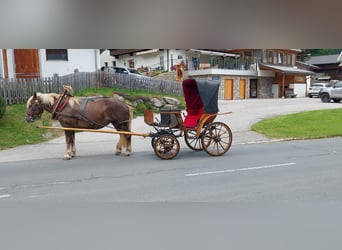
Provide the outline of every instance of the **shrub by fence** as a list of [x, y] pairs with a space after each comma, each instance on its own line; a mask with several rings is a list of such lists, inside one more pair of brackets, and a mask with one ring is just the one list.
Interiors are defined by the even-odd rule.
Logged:
[[76, 72], [73, 74], [62, 76], [56, 75], [52, 77], [42, 78], [28, 78], [6, 79], [0, 79], [0, 95], [4, 100], [6, 104], [21, 104], [26, 102], [31, 95], [35, 92], [49, 93], [52, 92], [57, 93], [61, 92], [63, 85], [71, 85], [74, 91], [81, 90], [87, 88], [113, 87], [116, 86], [132, 90], [141, 89], [152, 92], [169, 94], [182, 95], [182, 87], [179, 82], [159, 79], [155, 79], [148, 77], [139, 77], [131, 75], [114, 73], [110, 73], [99, 71], [97, 72]]
[[0, 96], [0, 119], [2, 118], [6, 111], [6, 107], [4, 99]]

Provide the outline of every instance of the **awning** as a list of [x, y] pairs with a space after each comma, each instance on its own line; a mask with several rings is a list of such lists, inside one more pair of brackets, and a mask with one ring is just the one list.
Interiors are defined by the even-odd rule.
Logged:
[[298, 67], [294, 67], [279, 65], [273, 65], [260, 63], [259, 65], [259, 69], [266, 70], [268, 70], [280, 73], [287, 75], [313, 75], [317, 74], [315, 72], [301, 69], [296, 68]]

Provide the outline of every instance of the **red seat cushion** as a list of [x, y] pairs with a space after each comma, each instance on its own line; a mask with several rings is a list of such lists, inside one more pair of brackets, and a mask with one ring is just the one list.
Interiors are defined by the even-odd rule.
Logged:
[[187, 114], [184, 120], [184, 125], [187, 127], [192, 128], [196, 127], [197, 124], [201, 117], [203, 113], [203, 108], [198, 108], [200, 109], [189, 109], [187, 110]]

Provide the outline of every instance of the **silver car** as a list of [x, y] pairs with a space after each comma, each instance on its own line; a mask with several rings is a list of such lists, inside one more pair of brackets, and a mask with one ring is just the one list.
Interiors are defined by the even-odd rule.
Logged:
[[333, 85], [333, 86], [322, 89], [319, 93], [319, 97], [320, 97], [322, 102], [328, 103], [332, 100], [335, 102], [340, 102], [342, 99], [342, 81], [340, 81]]
[[325, 83], [314, 83], [310, 86], [312, 87], [309, 87], [308, 92], [308, 97], [319, 97], [319, 92], [324, 88], [329, 87], [332, 85]]

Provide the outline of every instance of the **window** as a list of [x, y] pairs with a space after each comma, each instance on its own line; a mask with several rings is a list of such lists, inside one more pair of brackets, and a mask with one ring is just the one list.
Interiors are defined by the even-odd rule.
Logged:
[[46, 49], [46, 60], [59, 60], [66, 61], [68, 60], [68, 56], [67, 49]]
[[285, 51], [284, 56], [284, 65], [287, 65], [288, 63], [288, 55]]
[[135, 64], [133, 59], [129, 59], [131, 60], [128, 60], [128, 64], [129, 66], [127, 67], [131, 68], [135, 68]]
[[160, 65], [163, 70], [164, 68], [164, 56], [160, 56]]
[[268, 63], [273, 63], [273, 52], [272, 51], [268, 51]]
[[260, 63], [261, 61], [261, 51], [259, 50], [255, 50], [254, 53], [254, 63]]
[[268, 60], [267, 53], [268, 52], [265, 48], [263, 51], [263, 57], [262, 55], [263, 59], [262, 57], [263, 63], [267, 63], [267, 58]]

